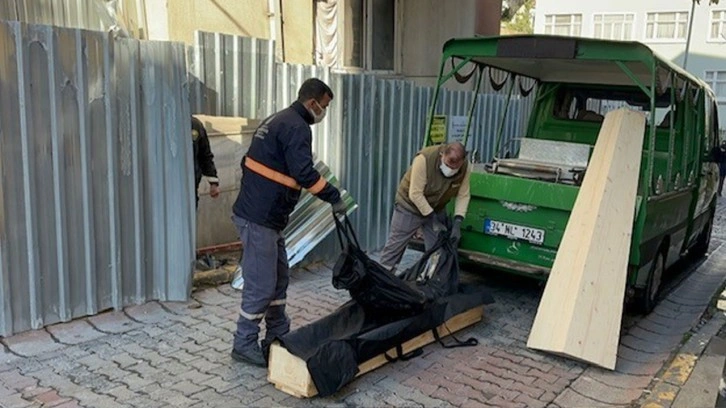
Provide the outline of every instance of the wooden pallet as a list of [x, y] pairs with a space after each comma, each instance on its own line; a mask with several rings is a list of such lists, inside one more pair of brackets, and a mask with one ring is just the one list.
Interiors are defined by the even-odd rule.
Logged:
[[[278, 343], [274, 343], [270, 350], [268, 380], [278, 389], [297, 398], [308, 398], [317, 395], [317, 391], [305, 362], [298, 357], [293, 355]], [[482, 320], [483, 316], [483, 306], [478, 306], [451, 318], [437, 328], [438, 332], [443, 336], [459, 331]], [[404, 354], [422, 347], [435, 341], [432, 331], [428, 331], [418, 336], [401, 344]], [[362, 363], [358, 367], [359, 371], [356, 377], [360, 376], [384, 365], [389, 362], [383, 353]], [[389, 356], [396, 355], [395, 348], [388, 351]]]

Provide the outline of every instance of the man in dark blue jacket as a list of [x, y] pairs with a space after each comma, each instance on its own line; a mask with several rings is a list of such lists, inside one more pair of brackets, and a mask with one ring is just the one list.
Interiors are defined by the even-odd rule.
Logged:
[[[323, 81], [313, 78], [305, 81], [299, 90], [297, 101], [287, 108], [265, 119], [255, 132], [251, 145], [241, 164], [243, 173], [240, 192], [234, 205], [232, 218], [239, 231], [244, 251], [242, 267], [245, 281], [242, 291], [242, 300], [231, 355], [234, 360], [266, 367], [266, 359], [262, 350], [267, 348], [271, 340], [288, 332], [290, 323], [285, 311], [286, 295], [289, 279], [289, 270], [284, 236], [282, 232], [288, 223], [290, 215], [299, 199], [302, 187], [333, 206], [333, 210], [338, 214], [344, 213], [346, 208], [338, 190], [324, 179], [313, 167], [311, 125], [321, 122], [334, 95], [331, 90]], [[259, 325], [264, 317], [266, 325], [266, 335], [261, 348], [258, 343]]]

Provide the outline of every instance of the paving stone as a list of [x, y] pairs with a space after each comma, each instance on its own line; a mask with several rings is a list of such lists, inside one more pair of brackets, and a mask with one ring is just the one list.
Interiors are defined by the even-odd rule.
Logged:
[[571, 389], [567, 389], [556, 398], [553, 405], [563, 408], [582, 408], [586, 407], [590, 408], [609, 407], [615, 406], [611, 404], [599, 402], [581, 395]]
[[637, 388], [644, 389], [652, 382], [652, 376], [644, 375], [632, 375], [615, 372], [598, 368], [589, 368], [584, 375], [608, 386], [620, 389]]
[[649, 331], [641, 327], [635, 326], [628, 330], [628, 336], [632, 336], [644, 341], [668, 346], [678, 344], [682, 341], [684, 333], [671, 331], [669, 334], [661, 334]]
[[18, 361], [20, 357], [12, 353], [6, 348], [4, 344], [0, 343], [0, 372], [3, 366], [9, 366], [14, 363]]
[[621, 344], [618, 349], [617, 355], [619, 360], [620, 358], [633, 362], [652, 363], [663, 363], [669, 359], [671, 355], [671, 352], [657, 353], [651, 353], [633, 349]]
[[141, 358], [137, 358], [125, 352], [118, 354], [113, 356], [111, 359], [119, 368], [124, 369], [137, 364], [142, 361], [145, 361]]
[[621, 388], [614, 392], [613, 387], [592, 379], [585, 374], [573, 382], [570, 386], [572, 390], [585, 397], [592, 399], [596, 401], [614, 405], [626, 405], [640, 397], [644, 388]]
[[44, 406], [50, 407], [58, 405], [65, 402], [69, 401], [70, 399], [59, 396], [56, 390], [50, 390], [33, 398], [35, 401], [40, 403]]
[[125, 309], [125, 313], [133, 320], [146, 324], [154, 324], [171, 320], [171, 315], [163, 309], [159, 303], [155, 302], [150, 302], [145, 304], [130, 307]]
[[628, 347], [634, 350], [657, 354], [658, 353], [664, 353], [669, 352], [680, 343], [671, 337], [670, 343], [659, 343], [639, 338], [628, 334], [622, 337], [620, 341], [620, 344]]
[[32, 331], [24, 332], [4, 339], [4, 342], [11, 351], [16, 354], [27, 357], [34, 356], [47, 353], [61, 349], [63, 345], [53, 340], [49, 333], [44, 330], [34, 330]]
[[658, 363], [645, 363], [633, 362], [628, 360], [622, 359], [618, 359], [616, 363], [615, 371], [619, 373], [642, 376], [644, 375], [653, 376], [662, 368], [662, 364]]
[[125, 401], [141, 396], [138, 392], [131, 391], [127, 386], [123, 385], [118, 386], [113, 388], [107, 391], [107, 394], [114, 397], [117, 401]]
[[128, 332], [143, 327], [143, 325], [133, 321], [126, 314], [121, 311], [113, 311], [90, 317], [87, 318], [88, 322], [100, 331], [109, 334], [119, 334]]
[[72, 400], [70, 400], [59, 404], [54, 407], [55, 408], [83, 408], [78, 401]]
[[1, 373], [0, 374], [0, 384], [4, 384], [8, 388], [13, 390], [20, 391], [27, 388], [34, 387], [38, 387], [38, 380], [34, 378], [29, 376], [23, 375], [16, 369]]
[[209, 288], [194, 292], [193, 298], [198, 302], [204, 305], [218, 305], [230, 302], [232, 299], [215, 288]]
[[27, 400], [23, 399], [20, 393], [16, 393], [10, 395], [4, 396], [0, 402], [1, 406], [11, 408], [22, 408], [34, 406], [39, 406], [39, 404], [34, 404]]
[[73, 345], [82, 343], [105, 336], [105, 334], [100, 332], [87, 322], [83, 320], [76, 320], [66, 323], [62, 323], [50, 326], [46, 328], [55, 338], [57, 340], [64, 344]]

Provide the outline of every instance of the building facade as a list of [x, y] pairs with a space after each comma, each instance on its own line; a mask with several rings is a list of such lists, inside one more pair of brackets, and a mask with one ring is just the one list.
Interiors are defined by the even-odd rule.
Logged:
[[693, 25], [688, 56], [686, 60], [686, 49], [692, 6], [692, 0], [611, 0], [604, 2], [569, 0], [537, 0], [535, 19], [535, 33], [578, 36], [616, 40], [635, 41], [645, 43], [659, 54], [681, 66], [685, 64], [688, 71], [707, 82], [717, 95], [722, 129], [726, 128], [726, 2], [722, 1], [720, 5], [710, 5], [708, 0], [703, 0], [693, 8]]
[[234, 0], [137, 0], [145, 3], [147, 31], [150, 39], [182, 41], [192, 45], [195, 30], [214, 32], [275, 40], [278, 59], [286, 62], [321, 65], [348, 71], [374, 71], [381, 74], [409, 78], [425, 85], [433, 84], [438, 73], [441, 50], [445, 41], [454, 37], [470, 37], [476, 35], [495, 35], [499, 33], [502, 0]]

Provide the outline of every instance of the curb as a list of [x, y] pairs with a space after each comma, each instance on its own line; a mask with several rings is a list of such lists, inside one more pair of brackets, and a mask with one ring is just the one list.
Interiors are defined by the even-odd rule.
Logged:
[[[689, 332], [693, 335], [684, 343], [664, 370], [661, 371], [662, 375], [654, 380], [648, 396], [641, 400], [640, 406], [644, 408], [667, 408], [672, 406], [678, 394], [689, 379], [698, 360], [702, 356], [711, 340], [726, 324], [726, 313], [716, 310], [712, 316], [694, 332]], [[705, 314], [714, 311], [709, 309]]]

